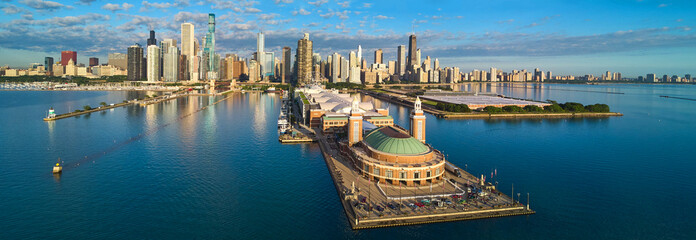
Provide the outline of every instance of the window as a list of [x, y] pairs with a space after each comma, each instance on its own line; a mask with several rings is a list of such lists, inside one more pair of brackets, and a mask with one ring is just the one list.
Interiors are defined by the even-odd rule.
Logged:
[[354, 125], [353, 134], [353, 140], [357, 142], [358, 140], [359, 142], [359, 134], [361, 130], [359, 126], [361, 122], [355, 121], [353, 125]]
[[379, 176], [380, 175], [380, 171], [379, 168], [374, 168], [374, 172], [373, 170], [374, 174], [374, 175], [378, 175]]
[[431, 172], [429, 169], [426, 173], [426, 177], [428, 178], [431, 177]]
[[421, 172], [417, 171], [415, 172], [414, 173], [414, 178], [416, 179], [420, 178], [420, 173]]
[[402, 179], [406, 179], [407, 177], [406, 172], [405, 171], [401, 171], [400, 174], [400, 178]]
[[439, 175], [440, 175], [440, 170], [438, 167], [436, 170], [436, 174], [435, 172], [436, 176]]
[[364, 171], [369, 173], [369, 165], [364, 165]]

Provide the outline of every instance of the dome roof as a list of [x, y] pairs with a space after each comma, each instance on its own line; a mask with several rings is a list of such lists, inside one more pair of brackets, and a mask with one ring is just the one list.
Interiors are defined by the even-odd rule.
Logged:
[[431, 150], [424, 144], [418, 140], [403, 132], [390, 126], [385, 126], [373, 130], [364, 137], [365, 143], [374, 149], [383, 152], [398, 155], [417, 155], [426, 153]]

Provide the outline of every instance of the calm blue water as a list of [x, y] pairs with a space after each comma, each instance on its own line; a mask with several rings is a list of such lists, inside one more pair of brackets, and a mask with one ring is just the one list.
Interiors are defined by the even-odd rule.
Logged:
[[[317, 145], [281, 145], [277, 142], [276, 123], [280, 101], [278, 97], [264, 94], [238, 94], [212, 107], [186, 117], [181, 117], [217, 100], [212, 97], [193, 97], [146, 107], [132, 106], [47, 123], [40, 120], [51, 105], [60, 113], [104, 101], [110, 103], [150, 94], [134, 92], [0, 92], [0, 239], [16, 239], [53, 237], [74, 239], [211, 238], [279, 238], [283, 239], [316, 238], [329, 239], [395, 237], [426, 238], [551, 239], [696, 239], [696, 179], [692, 176], [696, 168], [696, 101], [659, 98], [663, 95], [696, 98], [696, 86], [654, 85], [502, 85], [475, 85], [480, 91], [493, 91], [510, 96], [541, 100], [574, 101], [586, 104], [605, 103], [626, 116], [606, 119], [444, 120], [428, 116], [426, 140], [448, 155], [450, 160], [476, 174], [487, 174], [497, 168], [500, 190], [509, 193], [511, 184], [524, 196], [529, 191], [535, 215], [393, 228], [351, 231]], [[409, 109], [391, 105], [390, 110], [398, 123], [407, 127]], [[49, 172], [58, 157], [65, 161], [65, 172], [58, 179]]]

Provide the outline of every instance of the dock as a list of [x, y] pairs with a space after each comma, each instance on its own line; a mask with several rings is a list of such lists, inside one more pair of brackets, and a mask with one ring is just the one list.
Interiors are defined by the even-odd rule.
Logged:
[[53, 121], [66, 118], [73, 117], [85, 114], [102, 111], [116, 108], [129, 105], [136, 103], [132, 101], [129, 102], [126, 102], [117, 104], [104, 106], [88, 110], [86, 110], [78, 112], [72, 112], [63, 114], [59, 114], [54, 117], [50, 118], [48, 117], [42, 119], [45, 121]]
[[[491, 202], [467, 198], [466, 203], [455, 202], [443, 207], [430, 206], [420, 207], [412, 207], [409, 203], [413, 204], [419, 200], [430, 199], [453, 199], [453, 195], [466, 196], [467, 190], [464, 183], [477, 183], [479, 179], [464, 171], [461, 177], [446, 172], [446, 182], [437, 183], [433, 186], [406, 187], [400, 186], [396, 187], [389, 184], [381, 184], [370, 182], [358, 174], [349, 161], [341, 156], [335, 142], [325, 137], [317, 130], [318, 140], [323, 156], [347, 218], [353, 230], [445, 222], [535, 214], [533, 210], [508, 196], [499, 192], [492, 191], [490, 196]], [[406, 191], [407, 195], [402, 195], [402, 191]]]

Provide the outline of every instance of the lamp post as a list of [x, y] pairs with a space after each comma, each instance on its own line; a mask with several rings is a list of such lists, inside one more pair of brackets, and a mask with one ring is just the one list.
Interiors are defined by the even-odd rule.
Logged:
[[527, 206], [526, 207], [528, 211], [529, 209], [529, 193], [527, 193]]
[[520, 194], [521, 193], [517, 193], [518, 197], [518, 202], [519, 204]]

